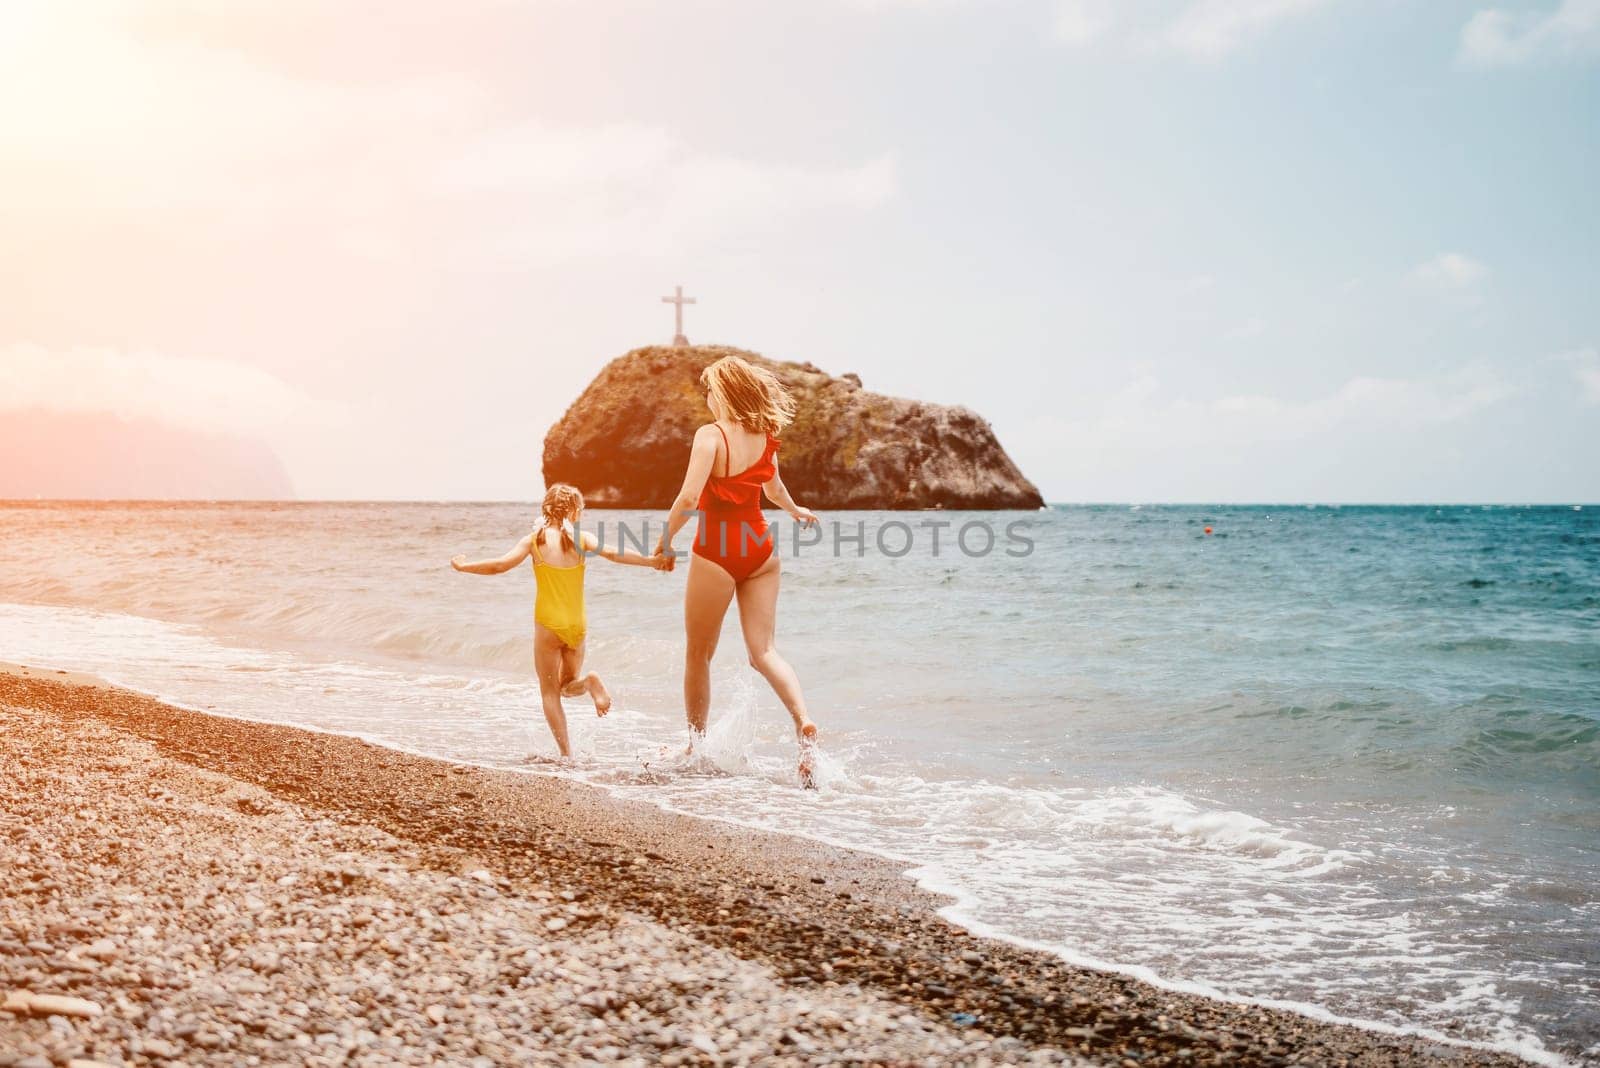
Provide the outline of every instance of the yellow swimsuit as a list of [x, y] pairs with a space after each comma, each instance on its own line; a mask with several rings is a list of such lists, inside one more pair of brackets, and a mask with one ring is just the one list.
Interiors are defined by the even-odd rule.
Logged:
[[586, 616], [583, 591], [585, 564], [581, 545], [577, 546], [579, 564], [565, 567], [550, 564], [543, 559], [540, 549], [541, 532], [534, 537], [532, 563], [537, 586], [535, 621], [553, 632], [570, 648], [577, 649], [586, 635]]

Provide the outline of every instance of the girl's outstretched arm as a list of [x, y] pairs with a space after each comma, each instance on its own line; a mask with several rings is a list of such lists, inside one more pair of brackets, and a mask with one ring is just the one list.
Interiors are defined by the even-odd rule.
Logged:
[[652, 567], [658, 570], [668, 569], [670, 565], [668, 558], [659, 555], [647, 556], [637, 551], [625, 549], [619, 545], [615, 547], [603, 544], [594, 533], [581, 532], [584, 550], [602, 557], [615, 563]]
[[775, 503], [801, 525], [808, 526], [818, 523], [819, 519], [812, 511], [796, 504], [784, 483], [777, 469], [777, 460], [774, 456], [774, 476], [763, 485], [763, 489], [768, 499]]
[[529, 534], [519, 541], [513, 548], [500, 558], [469, 563], [464, 555], [458, 555], [451, 559], [451, 566], [458, 571], [471, 574], [490, 575], [503, 573], [514, 568], [530, 555], [534, 534]]

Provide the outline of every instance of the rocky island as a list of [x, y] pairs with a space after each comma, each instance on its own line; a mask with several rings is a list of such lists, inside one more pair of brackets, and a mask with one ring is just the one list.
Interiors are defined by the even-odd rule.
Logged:
[[775, 373], [799, 402], [795, 422], [784, 432], [780, 458], [785, 482], [801, 502], [821, 509], [1036, 509], [1044, 506], [1040, 493], [1004, 451], [988, 422], [970, 409], [897, 398], [866, 391], [856, 375], [831, 376], [809, 363], [780, 362], [724, 345], [638, 348], [611, 361], [557, 422], [544, 440], [543, 473], [546, 484], [564, 480], [580, 486], [592, 507], [666, 508], [680, 487], [694, 430], [710, 419], [698, 379], [705, 366], [726, 355], [738, 355]]

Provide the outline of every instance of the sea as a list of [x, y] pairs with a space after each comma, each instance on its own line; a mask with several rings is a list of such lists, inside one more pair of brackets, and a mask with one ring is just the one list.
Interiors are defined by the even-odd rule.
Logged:
[[[337, 732], [454, 761], [573, 779], [682, 813], [846, 845], [904, 862], [911, 879], [952, 899], [944, 915], [969, 929], [1179, 989], [1514, 1051], [1538, 1063], [1600, 1063], [1600, 506], [1069, 505], [1031, 513], [833, 513], [815, 544], [777, 526], [784, 575], [777, 630], [825, 741], [817, 790], [799, 788], [790, 719], [747, 661], [732, 610], [715, 664], [711, 729], [696, 758], [684, 757], [681, 603], [685, 573], [589, 562], [589, 665], [607, 680], [617, 707], [602, 721], [584, 699], [567, 701], [576, 760], [556, 765], [531, 668], [533, 581], [528, 567], [490, 578], [452, 572], [451, 556], [496, 557], [531, 529], [534, 505], [435, 503], [14, 503], [0, 504], [0, 659], [84, 672], [205, 712]], [[584, 527], [610, 539], [659, 532], [660, 514], [589, 511]]]

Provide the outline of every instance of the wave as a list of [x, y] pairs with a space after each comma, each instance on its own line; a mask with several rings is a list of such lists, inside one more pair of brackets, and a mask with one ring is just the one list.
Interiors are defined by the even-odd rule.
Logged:
[[1563, 785], [1591, 798], [1600, 790], [1600, 720], [1582, 714], [1554, 712], [1506, 705], [1504, 701], [1487, 698], [1462, 710], [1469, 722], [1465, 734], [1449, 749], [1462, 768], [1480, 779], [1523, 784]]
[[1161, 789], [1145, 787], [1125, 792], [1115, 792], [1074, 803], [1071, 814], [1055, 813], [1068, 822], [1125, 834], [1172, 840], [1211, 850], [1265, 859], [1278, 869], [1297, 869], [1301, 875], [1321, 875], [1358, 859], [1358, 852], [1321, 847], [1295, 838], [1289, 831], [1246, 813], [1221, 807], [1203, 808], [1191, 799]]
[[[573, 719], [574, 744], [588, 759], [566, 774], [676, 810], [719, 817], [740, 812], [740, 822], [894, 856], [953, 883], [971, 924], [1048, 946], [1057, 953], [1105, 961], [1238, 998], [1262, 991], [1295, 992], [1294, 1000], [1401, 1025], [1408, 1014], [1438, 1020], [1433, 993], [1404, 986], [1389, 1002], [1371, 1001], [1369, 988], [1397, 947], [1425, 966], [1431, 984], [1461, 1000], [1450, 1012], [1491, 1033], [1508, 1011], [1498, 987], [1471, 994], [1457, 981], [1482, 969], [1459, 958], [1455, 929], [1427, 930], [1397, 910], [1378, 875], [1390, 864], [1365, 848], [1323, 841], [1294, 827], [1158, 785], [1031, 785], [970, 778], [928, 779], [880, 756], [845, 733], [829, 746], [817, 796], [795, 789], [790, 751], [756, 714], [756, 692], [749, 681], [725, 688], [700, 762], [674, 757], [678, 717], [628, 702], [599, 727], [592, 717]], [[517, 766], [535, 722], [532, 683], [438, 670], [421, 673], [359, 662], [309, 662], [287, 653], [222, 645], [199, 631], [130, 617], [54, 609], [0, 608], [0, 638], [33, 661], [91, 670], [180, 704], [347, 734], [410, 751], [502, 768]], [[397, 629], [391, 636], [402, 644], [437, 640], [441, 635]], [[240, 668], [252, 672], [248, 686], [236, 682]]]
[[380, 632], [372, 643], [374, 648], [386, 654], [407, 659], [477, 665], [509, 671], [530, 671], [532, 667], [532, 633], [496, 639], [449, 625], [436, 625], [421, 628], [399, 626]]

